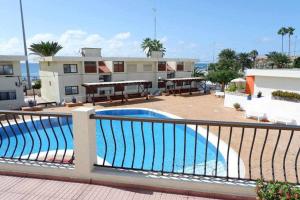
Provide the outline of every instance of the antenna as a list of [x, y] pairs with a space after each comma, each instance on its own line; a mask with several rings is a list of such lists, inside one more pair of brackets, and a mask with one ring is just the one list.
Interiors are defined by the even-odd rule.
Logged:
[[154, 17], [154, 39], [156, 39], [157, 33], [157, 15], [156, 17], [157, 12], [156, 5], [153, 9]]

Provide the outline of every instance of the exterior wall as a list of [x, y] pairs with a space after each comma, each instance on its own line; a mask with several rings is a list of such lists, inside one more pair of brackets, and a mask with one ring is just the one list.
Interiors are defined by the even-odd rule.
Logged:
[[254, 88], [255, 80], [255, 76], [247, 76], [246, 79], [246, 88], [245, 90], [246, 94], [252, 94], [250, 95], [254, 94]]
[[[78, 60], [74, 61], [60, 60], [58, 61], [47, 61], [41, 62], [41, 68], [40, 73], [42, 84], [41, 94], [44, 99], [48, 101], [55, 101], [59, 103], [65, 100], [67, 102], [71, 101], [73, 96], [79, 101], [86, 101], [86, 93], [85, 88], [81, 86], [84, 82], [85, 83], [99, 82], [99, 73], [85, 73], [84, 68], [84, 60]], [[149, 91], [153, 91], [157, 90], [158, 86], [157, 82], [159, 78], [163, 79], [167, 79], [167, 71], [163, 72], [158, 72], [157, 67], [157, 61], [149, 60], [132, 60], [125, 59], [124, 64], [124, 72], [113, 72], [113, 61], [104, 61], [108, 69], [112, 72], [111, 77], [111, 81], [143, 80], [147, 80], [152, 81], [152, 89]], [[188, 68], [183, 71], [178, 73], [175, 77], [191, 77], [191, 71], [193, 67], [193, 62], [187, 62]], [[64, 73], [63, 68], [63, 64], [77, 64], [78, 72], [76, 73]], [[78, 86], [79, 90], [79, 94], [75, 95], [65, 95], [65, 86]], [[125, 89], [128, 93], [137, 92], [137, 87], [130, 86]], [[176, 69], [176, 61], [169, 61], [167, 62], [172, 68]], [[112, 88], [103, 88], [100, 90], [105, 90], [105, 94], [106, 93], [114, 92]], [[144, 65], [152, 65], [152, 70], [144, 71]], [[89, 60], [98, 62], [98, 60], [93, 59]], [[121, 57], [119, 61], [124, 61]]]
[[262, 95], [268, 98], [270, 98], [272, 97], [271, 93], [276, 90], [281, 90], [295, 92], [300, 93], [300, 76], [299, 78], [295, 78], [275, 77], [269, 77], [261, 76], [257, 76], [255, 77], [254, 94], [257, 94], [260, 90], [262, 93]]
[[[0, 109], [18, 109], [24, 105], [24, 97], [23, 88], [21, 84], [21, 80], [17, 77], [19, 76], [20, 78], [21, 74], [21, 70], [20, 63], [19, 61], [0, 61], [0, 64], [12, 64], [13, 66], [13, 73], [12, 77], [8, 77], [8, 75], [0, 75], [0, 91], [16, 91], [16, 100], [1, 100], [0, 103]], [[18, 86], [15, 85], [17, 84]]]

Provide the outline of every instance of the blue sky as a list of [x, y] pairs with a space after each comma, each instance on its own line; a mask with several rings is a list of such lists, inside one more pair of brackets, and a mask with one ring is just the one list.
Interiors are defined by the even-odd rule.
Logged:
[[[215, 55], [223, 48], [232, 48], [239, 52], [244, 52], [256, 49], [262, 54], [275, 50], [280, 52], [281, 46], [281, 39], [276, 33], [281, 26], [292, 26], [296, 28], [295, 35], [299, 34], [298, 41], [300, 50], [300, 0], [294, 0], [207, 0], [160, 0], [104, 0], [23, 0], [23, 6], [28, 44], [42, 40], [57, 40], [65, 47], [59, 55], [71, 55], [78, 54], [79, 48], [83, 46], [102, 47], [104, 56], [143, 56], [143, 52], [139, 48], [141, 40], [146, 37], [153, 37], [153, 15], [152, 8], [156, 3], [157, 11], [157, 37], [162, 40], [167, 48], [167, 57], [189, 57], [198, 58], [203, 61], [212, 61], [215, 48]], [[18, 0], [0, 0], [0, 18], [0, 54], [22, 54], [22, 40]]]

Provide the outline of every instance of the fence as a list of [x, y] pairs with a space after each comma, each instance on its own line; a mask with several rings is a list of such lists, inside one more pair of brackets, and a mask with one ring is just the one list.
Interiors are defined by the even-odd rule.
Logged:
[[[299, 184], [300, 126], [293, 126], [266, 124], [175, 119], [144, 118], [100, 115], [95, 114], [95, 110], [91, 108], [78, 108], [71, 114], [21, 112], [9, 111], [0, 111], [0, 161], [38, 162], [57, 165], [55, 166], [68, 165], [73, 166], [75, 170], [55, 170], [40, 167], [20, 166], [11, 163], [6, 168], [0, 162], [0, 171], [7, 169], [20, 172], [26, 171], [31, 173], [48, 174], [54, 174], [58, 176], [122, 183], [135, 182], [139, 185], [147, 185], [192, 190], [210, 192], [221, 192], [231, 194], [253, 194], [253, 188], [245, 188], [235, 185], [226, 185], [227, 180], [252, 181], [259, 179], [287, 181], [293, 183]], [[207, 182], [199, 188], [199, 183], [186, 182], [182, 184], [179, 180], [153, 179], [147, 179], [136, 178], [131, 174], [129, 179], [121, 174], [136, 173], [135, 171], [149, 172], [167, 177], [184, 177], [188, 180], [206, 178], [219, 180], [224, 179], [223, 183], [214, 184], [207, 188]]]
[[72, 149], [73, 149], [72, 117], [71, 114], [36, 113], [29, 112], [1, 111], [0, 132], [0, 158], [9, 160], [32, 161], [62, 164], [73, 164], [74, 157]]
[[268, 124], [246, 123], [190, 120], [176, 119], [162, 119], [140, 118], [112, 116], [91, 115], [91, 119], [97, 119], [97, 134], [98, 153], [104, 159], [95, 166], [158, 172], [170, 174], [178, 174], [209, 177], [230, 179], [249, 180], [254, 181], [261, 178], [268, 180], [277, 180], [286, 181], [299, 184], [299, 169], [298, 162], [300, 145], [299, 141], [300, 137], [300, 126], [291, 126]]

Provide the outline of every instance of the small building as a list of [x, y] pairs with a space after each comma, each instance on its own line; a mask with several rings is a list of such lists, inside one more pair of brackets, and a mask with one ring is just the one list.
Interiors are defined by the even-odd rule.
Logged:
[[263, 97], [271, 98], [272, 96], [272, 92], [276, 90], [280, 90], [293, 92], [300, 93], [300, 70], [298, 69], [250, 69], [246, 71], [246, 93], [248, 94], [252, 94], [256, 95], [258, 92], [262, 92]]
[[[64, 56], [42, 57], [40, 60], [40, 76], [42, 85], [41, 92], [42, 98], [48, 101], [54, 101], [59, 103], [64, 101], [69, 102], [74, 97], [79, 101], [85, 102], [87, 93], [86, 88], [81, 85], [87, 83], [128, 81], [141, 80], [151, 81], [151, 87], [148, 89], [153, 92], [160, 88], [159, 81], [169, 78], [177, 78], [191, 77], [196, 59], [176, 58], [167, 58], [157, 57], [157, 56], [148, 58], [138, 57], [102, 57], [100, 48], [82, 48], [82, 56]], [[116, 88], [112, 89], [111, 87], [106, 88], [98, 88], [97, 95], [102, 96], [118, 92]], [[138, 90], [138, 86], [134, 85], [128, 85], [125, 89], [126, 92], [134, 91]]]
[[21, 67], [20, 62], [25, 60], [26, 58], [27, 57], [23, 56], [0, 55], [0, 109], [19, 109], [24, 103], [24, 96], [22, 82], [22, 78]]

